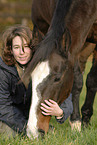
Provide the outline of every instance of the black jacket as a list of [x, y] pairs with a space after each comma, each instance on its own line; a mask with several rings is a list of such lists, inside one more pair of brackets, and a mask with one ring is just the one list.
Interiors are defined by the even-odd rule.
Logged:
[[[19, 79], [20, 80], [17, 70], [15, 66], [8, 66], [3, 62], [1, 58], [0, 59], [0, 121], [4, 122], [5, 123], [10, 127], [16, 131], [20, 132], [20, 134], [24, 130], [27, 123], [30, 106], [31, 98], [31, 81], [28, 88], [28, 90], [27, 91], [23, 83], [19, 84], [18, 83]], [[63, 118], [58, 120], [56, 119], [59, 123], [62, 123], [69, 117], [73, 110], [72, 100], [72, 96], [70, 95], [61, 105], [60, 107], [63, 109], [64, 114]]]
[[16, 68], [15, 66], [8, 66], [3, 62], [1, 58], [0, 59], [0, 120], [5, 123], [10, 127], [14, 129], [15, 131], [22, 132], [27, 122], [29, 111], [31, 96], [31, 83], [29, 86], [27, 91], [23, 83], [19, 84], [17, 84], [20, 79]]

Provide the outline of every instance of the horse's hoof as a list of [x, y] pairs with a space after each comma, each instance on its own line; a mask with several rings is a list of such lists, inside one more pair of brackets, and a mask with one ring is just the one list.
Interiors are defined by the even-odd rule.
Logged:
[[90, 122], [86, 122], [82, 121], [82, 129], [84, 129], [90, 126], [91, 126]]
[[81, 121], [77, 120], [78, 121], [71, 121], [69, 120], [70, 125], [72, 130], [76, 130], [80, 132], [81, 130]]

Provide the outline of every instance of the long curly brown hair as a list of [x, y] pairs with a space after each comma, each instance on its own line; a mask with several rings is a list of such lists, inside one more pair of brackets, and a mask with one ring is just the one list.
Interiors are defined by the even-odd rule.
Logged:
[[3, 45], [2, 52], [2, 58], [4, 62], [8, 65], [13, 66], [11, 65], [15, 65], [15, 61], [16, 62], [14, 57], [12, 53], [12, 41], [14, 37], [19, 36], [22, 38], [24, 38], [27, 42], [28, 46], [32, 49], [32, 32], [28, 27], [21, 25], [17, 25], [13, 26], [7, 29], [4, 33], [2, 38], [3, 42], [2, 40]]

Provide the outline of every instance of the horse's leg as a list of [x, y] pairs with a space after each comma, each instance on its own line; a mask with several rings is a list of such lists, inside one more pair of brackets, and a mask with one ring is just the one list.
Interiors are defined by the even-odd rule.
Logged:
[[74, 109], [73, 107], [73, 112], [70, 119], [71, 122], [70, 122], [72, 129], [75, 128], [81, 130], [80, 114], [79, 107], [79, 99], [82, 88], [83, 82], [83, 78], [82, 74], [84, 71], [86, 62], [89, 56], [90, 56], [94, 49], [96, 45], [96, 44], [89, 43], [85, 43], [82, 50], [79, 55], [78, 59], [78, 63], [76, 65], [75, 63], [74, 74], [74, 81], [72, 91], [72, 97], [73, 105]]
[[78, 62], [76, 62], [74, 69], [74, 79], [72, 91], [72, 96], [73, 108], [73, 112], [70, 117], [70, 123], [72, 130], [75, 129], [79, 130], [80, 132], [81, 130], [81, 121], [80, 117], [79, 104], [79, 99], [82, 88], [83, 82], [83, 77], [81, 72], [80, 69]]
[[93, 115], [93, 105], [95, 96], [97, 89], [97, 45], [94, 52], [94, 55], [93, 64], [91, 69], [87, 77], [86, 85], [87, 89], [86, 99], [85, 100], [84, 105], [83, 105], [81, 110], [82, 114], [82, 124], [87, 126], [89, 124], [91, 116]]

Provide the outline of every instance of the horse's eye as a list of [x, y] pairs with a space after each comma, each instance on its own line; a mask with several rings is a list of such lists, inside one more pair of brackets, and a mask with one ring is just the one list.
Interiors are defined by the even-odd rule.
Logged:
[[56, 82], [60, 81], [60, 78], [56, 77], [54, 80], [54, 82]]

